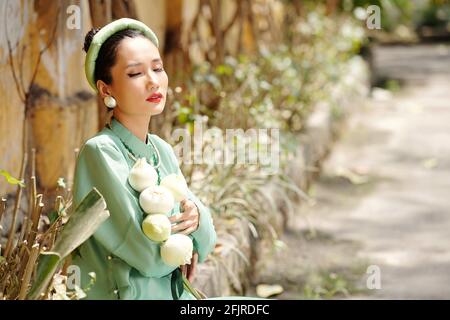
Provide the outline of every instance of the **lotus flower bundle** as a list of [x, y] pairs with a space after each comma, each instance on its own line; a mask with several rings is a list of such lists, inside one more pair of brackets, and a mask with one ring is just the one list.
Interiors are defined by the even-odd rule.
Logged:
[[180, 266], [190, 263], [193, 251], [193, 244], [191, 238], [182, 234], [171, 234], [171, 223], [168, 216], [170, 212], [175, 206], [175, 202], [179, 202], [187, 198], [188, 187], [185, 180], [181, 175], [171, 174], [162, 179], [160, 185], [157, 185], [157, 174], [155, 169], [147, 162], [145, 158], [140, 158], [136, 162], [130, 172], [128, 180], [132, 188], [140, 193], [139, 198], [139, 202], [141, 207], [147, 215], [142, 224], [142, 228], [145, 235], [153, 241], [161, 243], [161, 257], [165, 264], [175, 267]]

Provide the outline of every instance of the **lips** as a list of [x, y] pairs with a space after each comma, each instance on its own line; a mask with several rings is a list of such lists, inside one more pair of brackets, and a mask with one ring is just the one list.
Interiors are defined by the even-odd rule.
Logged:
[[151, 102], [159, 102], [161, 101], [163, 97], [161, 93], [155, 93], [153, 94], [146, 99], [146, 101]]

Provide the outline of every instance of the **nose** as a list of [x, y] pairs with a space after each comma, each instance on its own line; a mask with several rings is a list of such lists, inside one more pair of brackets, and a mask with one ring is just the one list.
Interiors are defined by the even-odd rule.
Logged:
[[149, 69], [147, 73], [147, 88], [150, 89], [156, 88], [157, 90], [159, 87], [159, 81], [157, 76], [155, 72], [151, 69]]

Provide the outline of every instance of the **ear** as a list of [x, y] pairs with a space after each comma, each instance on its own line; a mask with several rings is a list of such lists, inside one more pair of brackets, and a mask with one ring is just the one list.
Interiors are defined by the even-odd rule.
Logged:
[[111, 95], [111, 91], [109, 85], [107, 85], [104, 81], [100, 80], [98, 80], [96, 84], [98, 91], [101, 97], [103, 98]]

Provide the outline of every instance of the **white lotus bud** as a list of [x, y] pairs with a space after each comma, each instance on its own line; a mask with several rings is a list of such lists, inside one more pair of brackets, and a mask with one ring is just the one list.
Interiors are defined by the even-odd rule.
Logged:
[[192, 258], [193, 248], [193, 243], [190, 237], [183, 234], [172, 234], [161, 246], [161, 255], [162, 259], [166, 264], [174, 267], [189, 264]]
[[152, 214], [147, 216], [144, 220], [142, 224], [142, 228], [145, 235], [150, 239], [157, 242], [161, 242], [167, 240], [171, 233], [171, 224], [169, 219], [166, 215], [162, 214]]
[[147, 162], [145, 158], [139, 158], [136, 162], [130, 171], [129, 175], [128, 180], [133, 189], [139, 192], [141, 192], [148, 187], [153, 186], [157, 184], [158, 176], [156, 170], [149, 164]]
[[174, 206], [174, 199], [172, 194], [167, 188], [160, 186], [155, 185], [147, 188], [142, 191], [139, 197], [139, 202], [143, 210], [148, 214], [166, 214], [170, 212]]
[[162, 179], [160, 185], [165, 187], [171, 191], [175, 199], [175, 201], [179, 202], [186, 198], [188, 193], [188, 187], [186, 182], [183, 176], [181, 175], [174, 174], [170, 174]]

